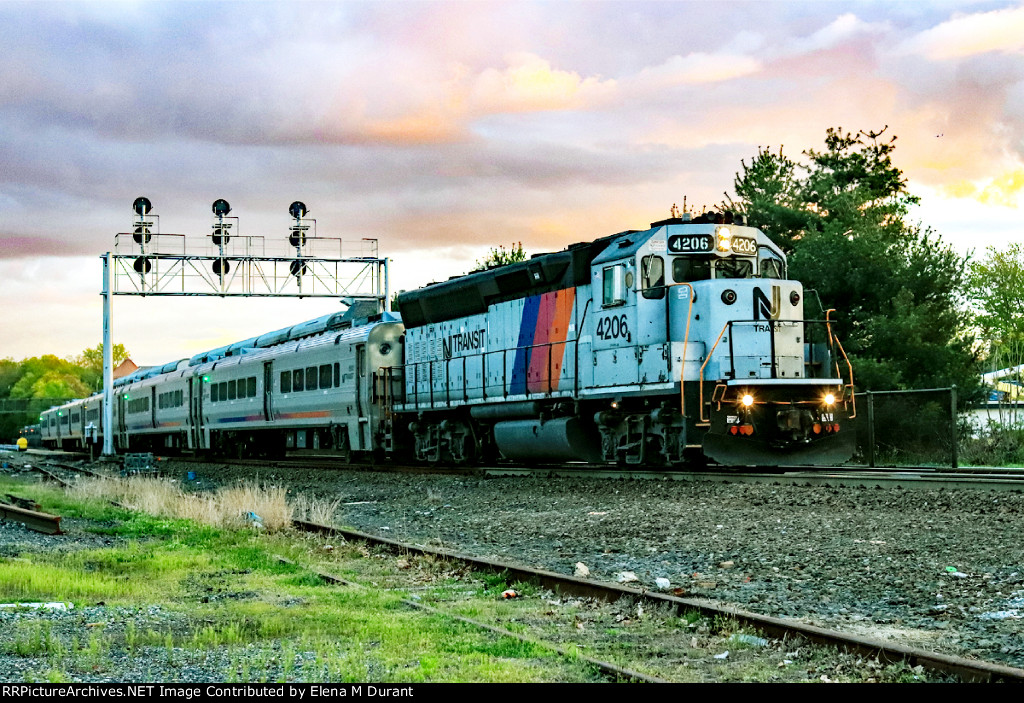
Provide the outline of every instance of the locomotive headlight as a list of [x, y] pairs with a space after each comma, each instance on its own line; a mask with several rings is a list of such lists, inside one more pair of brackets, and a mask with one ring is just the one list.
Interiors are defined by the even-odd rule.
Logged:
[[720, 227], [716, 230], [717, 238], [717, 249], [721, 252], [727, 252], [731, 251], [732, 245], [731, 238], [732, 240], [732, 233], [728, 227]]
[[748, 408], [752, 406], [754, 402], [754, 397], [750, 394], [745, 394], [741, 400], [743, 406]]
[[835, 398], [834, 394], [830, 393], [828, 393], [824, 398], [824, 402], [828, 405], [833, 405], [835, 402]]

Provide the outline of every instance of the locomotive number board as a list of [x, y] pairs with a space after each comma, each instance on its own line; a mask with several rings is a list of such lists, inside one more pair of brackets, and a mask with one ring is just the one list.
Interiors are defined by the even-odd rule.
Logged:
[[[681, 234], [668, 237], [667, 242], [667, 248], [670, 253], [710, 253], [715, 251], [715, 237], [710, 234]], [[756, 255], [757, 247], [755, 238], [735, 236], [731, 238], [731, 249], [732, 253], [744, 255]]]
[[714, 247], [714, 237], [709, 234], [686, 234], [684, 235], [673, 235], [668, 237], [667, 244], [668, 251], [674, 253], [707, 253], [713, 251]]
[[742, 237], [732, 237], [732, 251], [737, 254], [756, 256], [757, 250], [756, 240], [752, 238]]

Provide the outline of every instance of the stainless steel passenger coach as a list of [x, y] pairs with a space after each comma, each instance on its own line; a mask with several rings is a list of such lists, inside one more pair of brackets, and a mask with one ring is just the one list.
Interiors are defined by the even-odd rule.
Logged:
[[[786, 278], [786, 256], [761, 232], [726, 213], [663, 220], [642, 231], [626, 231], [521, 262], [476, 272], [399, 295], [400, 316], [360, 307], [133, 375], [118, 385], [114, 429], [118, 447], [262, 455], [299, 451], [460, 464], [506, 459], [524, 462], [569, 461], [665, 466], [700, 463], [708, 458], [723, 464], [754, 465], [841, 463], [852, 455], [855, 440], [848, 421], [855, 415], [852, 372], [828, 311], [806, 320], [802, 284]], [[75, 446], [89, 439], [83, 413], [100, 409], [98, 396], [47, 411], [41, 419], [45, 443]]]

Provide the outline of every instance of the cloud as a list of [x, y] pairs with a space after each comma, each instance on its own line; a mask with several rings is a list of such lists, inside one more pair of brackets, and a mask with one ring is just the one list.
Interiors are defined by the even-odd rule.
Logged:
[[761, 70], [761, 63], [752, 57], [738, 54], [722, 54], [696, 52], [685, 55], [674, 55], [658, 66], [644, 68], [631, 81], [647, 90], [656, 90], [683, 85], [695, 85], [725, 81], [753, 74]]
[[987, 205], [993, 205], [1011, 208], [1019, 208], [1024, 206], [1024, 167], [1019, 167], [1004, 172], [992, 178], [979, 182], [961, 181], [947, 185], [940, 190], [949, 197], [962, 198], [970, 198]]
[[577, 72], [554, 69], [549, 61], [530, 53], [509, 55], [507, 68], [501, 71], [491, 68], [485, 69], [474, 79], [469, 97], [470, 111], [475, 114], [490, 114], [499, 112], [538, 111], [576, 109], [582, 108], [607, 98], [616, 88], [615, 80], [603, 80], [598, 76], [582, 77]]
[[906, 40], [897, 50], [902, 53], [918, 54], [937, 61], [947, 60], [993, 52], [1018, 53], [1024, 50], [1024, 7], [1016, 7], [976, 14], [958, 15]]
[[779, 51], [784, 55], [799, 55], [832, 49], [856, 38], [867, 36], [870, 37], [884, 35], [891, 31], [891, 26], [889, 22], [865, 22], [852, 13], [844, 13], [828, 24], [807, 37], [801, 37], [781, 44]]

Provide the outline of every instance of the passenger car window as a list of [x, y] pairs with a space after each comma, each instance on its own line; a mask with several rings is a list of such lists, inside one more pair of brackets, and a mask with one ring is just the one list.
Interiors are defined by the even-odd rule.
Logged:
[[331, 364], [326, 364], [319, 367], [319, 385], [321, 389], [327, 389], [332, 387], [333, 376]]
[[280, 393], [290, 393], [292, 384], [291, 385], [291, 380], [292, 376], [290, 371], [283, 371], [280, 375]]
[[303, 369], [298, 369], [293, 372], [293, 390], [296, 392], [300, 392], [304, 390], [304, 373]]
[[305, 378], [306, 390], [316, 390], [318, 386], [317, 382], [318, 378], [317, 374], [319, 370], [315, 367], [307, 367], [305, 371]]
[[250, 377], [247, 381], [247, 397], [256, 397], [257, 388], [256, 377]]

